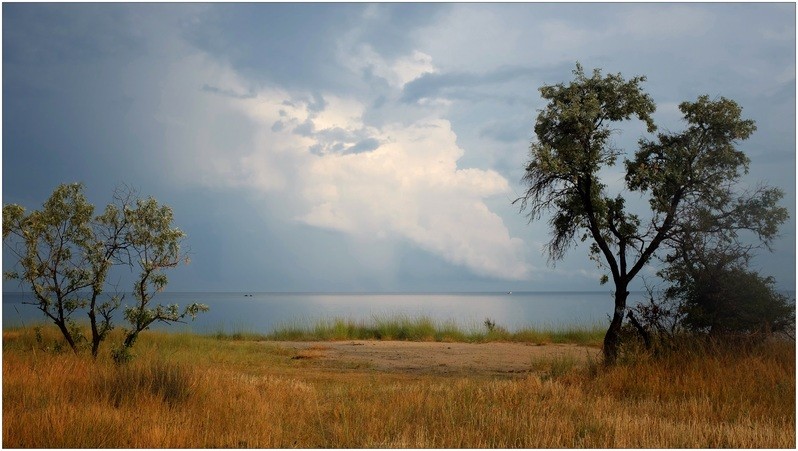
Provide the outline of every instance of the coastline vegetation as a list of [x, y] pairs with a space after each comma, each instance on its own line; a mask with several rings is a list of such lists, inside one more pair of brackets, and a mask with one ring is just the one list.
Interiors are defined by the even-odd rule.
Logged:
[[539, 344], [556, 343], [570, 343], [589, 346], [600, 346], [604, 334], [603, 325], [555, 325], [540, 327], [527, 327], [512, 332], [488, 318], [480, 325], [475, 324], [465, 327], [459, 325], [454, 321], [440, 321], [424, 315], [415, 316], [399, 314], [384, 316], [373, 315], [370, 320], [359, 320], [348, 318], [337, 317], [312, 321], [298, 321], [279, 325], [268, 334], [261, 334], [245, 331], [236, 331], [229, 334], [221, 330], [213, 335], [218, 338], [242, 338], [283, 341], [371, 340], [394, 340], [479, 343], [502, 341], [503, 342], [523, 342]]
[[[343, 362], [296, 358], [297, 351], [265, 341], [262, 336], [222, 337], [173, 332], [146, 331], [141, 334], [132, 362], [118, 364], [105, 352], [94, 361], [88, 352], [76, 354], [54, 346], [61, 338], [53, 325], [3, 330], [3, 446], [58, 448], [195, 448], [218, 447], [301, 448], [321, 447], [506, 448], [693, 448], [795, 448], [795, 343], [790, 340], [769, 340], [709, 348], [695, 344], [688, 349], [657, 355], [631, 350], [610, 367], [593, 362], [583, 365], [561, 359], [532, 362], [530, 374], [496, 377], [461, 374], [453, 376], [380, 371]], [[115, 329], [111, 341], [123, 338]]]

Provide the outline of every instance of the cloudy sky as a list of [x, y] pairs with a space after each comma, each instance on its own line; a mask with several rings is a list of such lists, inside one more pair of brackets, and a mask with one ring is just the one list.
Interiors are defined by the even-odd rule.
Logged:
[[[746, 184], [763, 181], [783, 189], [791, 216], [772, 252], [757, 259], [757, 268], [776, 277], [780, 288], [795, 289], [795, 139], [795, 4], [31, 4], [2, 4], [3, 121], [2, 200], [38, 208], [58, 183], [82, 181], [92, 202], [104, 206], [116, 185], [125, 183], [174, 207], [177, 225], [187, 232], [192, 263], [170, 273], [170, 290], [301, 291], [410, 291], [599, 290], [600, 269], [589, 260], [586, 246], [573, 248], [566, 259], [551, 267], [540, 250], [549, 237], [545, 220], [530, 224], [511, 202], [523, 192], [521, 181], [537, 110], [543, 107], [537, 88], [570, 79], [576, 62], [627, 76], [647, 75], [645, 87], [659, 107], [654, 117], [661, 129], [679, 131], [682, 126], [676, 105], [703, 94], [733, 98], [758, 125], [758, 132], [741, 146], [753, 160]], [[633, 123], [621, 127], [614, 141], [631, 152], [646, 130]], [[607, 171], [609, 186], [622, 180], [620, 172]]]

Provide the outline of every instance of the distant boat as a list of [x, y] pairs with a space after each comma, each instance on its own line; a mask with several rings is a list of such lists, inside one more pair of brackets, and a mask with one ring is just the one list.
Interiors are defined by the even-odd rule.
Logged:
[[508, 291], [507, 294], [510, 295], [512, 294], [512, 291]]

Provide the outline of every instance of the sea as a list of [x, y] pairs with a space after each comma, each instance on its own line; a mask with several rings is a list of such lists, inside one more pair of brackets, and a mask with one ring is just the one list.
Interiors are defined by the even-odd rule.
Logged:
[[[376, 318], [409, 317], [427, 317], [440, 322], [453, 322], [467, 330], [478, 328], [488, 319], [511, 331], [529, 327], [607, 326], [613, 307], [613, 299], [610, 291], [600, 292], [492, 292], [470, 293], [315, 293], [171, 292], [157, 293], [153, 303], [187, 305], [194, 302], [209, 305], [209, 311], [198, 315], [195, 321], [169, 326], [171, 330], [188, 331], [204, 334], [246, 332], [265, 334], [281, 326], [302, 325], [311, 326], [318, 321], [338, 318], [367, 321]], [[45, 322], [46, 318], [35, 306], [28, 304], [33, 299], [30, 293], [4, 292], [2, 299], [2, 328], [23, 326]], [[646, 298], [644, 292], [631, 292], [629, 306]], [[120, 308], [115, 317], [117, 325], [124, 325]], [[123, 305], [134, 299], [129, 293], [123, 301]], [[152, 329], [164, 329], [164, 325], [154, 324]], [[76, 314], [75, 320], [85, 319], [83, 314]]]
[[[195, 321], [167, 326], [172, 330], [197, 332], [202, 334], [246, 332], [266, 334], [281, 326], [311, 326], [318, 321], [338, 318], [369, 322], [372, 318], [413, 317], [424, 316], [440, 322], [453, 322], [465, 330], [480, 329], [487, 318], [511, 331], [529, 327], [563, 328], [574, 327], [607, 326], [613, 310], [613, 295], [610, 290], [589, 292], [514, 292], [448, 293], [325, 293], [163, 292], [156, 295], [152, 303], [187, 305], [194, 302], [208, 305], [209, 311], [198, 315]], [[2, 297], [2, 328], [16, 327], [47, 322], [42, 313], [29, 302], [33, 299], [30, 293], [16, 292], [3, 292]], [[645, 301], [647, 293], [632, 291], [626, 304], [632, 306]], [[115, 316], [116, 324], [124, 327], [121, 307]], [[122, 305], [133, 300], [132, 294], [126, 294]], [[155, 323], [152, 329], [165, 329], [166, 325]], [[783, 292], [795, 300], [795, 290]], [[86, 320], [85, 315], [76, 313], [75, 320]]]

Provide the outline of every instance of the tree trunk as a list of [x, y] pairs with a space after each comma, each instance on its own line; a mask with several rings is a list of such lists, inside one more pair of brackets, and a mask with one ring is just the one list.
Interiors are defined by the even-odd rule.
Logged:
[[138, 330], [133, 330], [127, 334], [123, 343], [124, 348], [131, 348], [135, 342], [139, 333]]
[[78, 353], [77, 347], [71, 334], [65, 323], [62, 321], [53, 321], [58, 327], [61, 332], [67, 343], [75, 354], [79, 354]]
[[92, 299], [90, 309], [88, 315], [90, 319], [90, 323], [92, 335], [92, 345], [91, 352], [93, 357], [96, 358], [98, 354], [99, 347], [101, 339], [97, 326], [95, 311], [95, 301], [96, 300]]
[[615, 301], [615, 305], [613, 317], [609, 328], [604, 338], [603, 353], [606, 364], [610, 365], [614, 364], [617, 360], [620, 344], [620, 333], [626, 305], [626, 301], [629, 294], [626, 284], [619, 286], [616, 283]]

